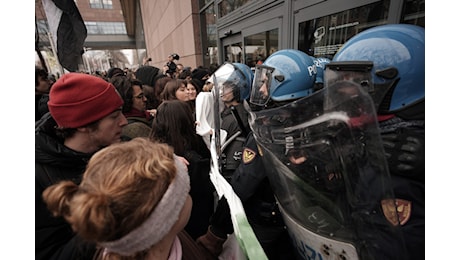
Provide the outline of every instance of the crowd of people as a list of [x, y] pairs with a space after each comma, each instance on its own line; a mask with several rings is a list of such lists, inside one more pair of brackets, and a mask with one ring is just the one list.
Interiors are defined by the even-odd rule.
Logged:
[[[311, 56], [299, 50], [287, 49], [275, 52], [253, 69], [242, 63], [225, 63], [214, 69], [202, 67], [192, 69], [176, 62], [181, 58], [174, 52], [162, 69], [148, 65], [148, 59], [135, 71], [114, 67], [99, 76], [76, 72], [67, 73], [55, 80], [43, 69], [36, 68], [35, 187], [35, 259], [225, 259], [233, 249], [225, 244], [236, 231], [231, 216], [230, 203], [225, 196], [219, 198], [209, 177], [212, 149], [219, 150], [219, 169], [242, 202], [248, 221], [268, 259], [423, 259], [425, 246], [424, 187], [424, 28], [410, 25], [382, 25], [364, 31], [351, 38], [332, 59]], [[218, 147], [211, 147], [211, 136], [219, 138]], [[382, 58], [389, 55], [394, 59]]]

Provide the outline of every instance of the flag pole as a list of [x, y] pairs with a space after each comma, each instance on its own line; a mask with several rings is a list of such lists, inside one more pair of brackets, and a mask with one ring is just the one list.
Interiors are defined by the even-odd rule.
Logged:
[[64, 75], [64, 70], [62, 66], [59, 61], [57, 54], [56, 47], [55, 49], [54, 41], [52, 37], [52, 35], [48, 30], [47, 34], [49, 38], [50, 43], [53, 54], [56, 58], [57, 63], [59, 64], [60, 75]]

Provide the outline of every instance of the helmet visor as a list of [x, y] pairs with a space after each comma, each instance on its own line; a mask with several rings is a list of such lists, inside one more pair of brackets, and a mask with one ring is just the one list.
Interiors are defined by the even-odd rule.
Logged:
[[272, 75], [274, 68], [269, 66], [261, 65], [257, 65], [255, 71], [254, 79], [250, 99], [250, 104], [257, 106], [265, 106], [268, 102], [270, 98], [270, 90]]
[[331, 86], [339, 82], [344, 81], [353, 82], [362, 87], [367, 93], [372, 94], [374, 88], [372, 79], [371, 72], [373, 66], [373, 62], [369, 61], [352, 61], [348, 62], [332, 62], [326, 65], [326, 68], [324, 72], [324, 81], [325, 87]]
[[242, 85], [246, 83], [246, 77], [242, 71], [241, 71], [235, 66], [231, 63], [225, 63], [214, 72], [215, 80], [214, 86], [216, 83], [219, 90], [218, 96], [223, 100], [220, 101], [231, 101], [234, 99], [239, 100], [239, 96], [235, 96], [233, 95], [240, 93], [234, 89], [244, 86]]

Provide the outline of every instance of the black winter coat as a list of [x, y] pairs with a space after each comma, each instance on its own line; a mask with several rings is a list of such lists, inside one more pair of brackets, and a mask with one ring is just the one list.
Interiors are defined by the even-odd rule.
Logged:
[[63, 145], [63, 140], [60, 140], [54, 133], [55, 120], [47, 113], [41, 120], [37, 122], [35, 132], [35, 259], [91, 259], [95, 251], [95, 246], [81, 241], [72, 230], [70, 225], [61, 217], [57, 218], [53, 217], [43, 201], [42, 196], [43, 191], [49, 186], [56, 183], [61, 180], [71, 180], [79, 184], [88, 161], [92, 155], [71, 150]]

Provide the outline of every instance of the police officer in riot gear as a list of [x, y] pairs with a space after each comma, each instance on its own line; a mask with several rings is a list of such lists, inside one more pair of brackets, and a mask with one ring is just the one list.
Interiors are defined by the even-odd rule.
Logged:
[[224, 63], [215, 73], [218, 84], [221, 84], [221, 93], [219, 93], [223, 106], [220, 116], [221, 128], [227, 132], [227, 138], [228, 142], [222, 150], [221, 166], [223, 176], [229, 181], [233, 173], [237, 168], [241, 162], [243, 145], [250, 130], [248, 120], [248, 113], [244, 107], [243, 102], [249, 98], [250, 90], [253, 79], [253, 74], [251, 70], [247, 65], [240, 63]]
[[[300, 257], [304, 259], [320, 258], [325, 259], [424, 259], [424, 66], [424, 29], [410, 25], [385, 25], [366, 30], [349, 40], [326, 67], [323, 89], [296, 99], [292, 98], [296, 90], [279, 89], [279, 84], [285, 80], [276, 70], [276, 63], [256, 71], [251, 97], [250, 124], [262, 155], [263, 161], [283, 217]], [[283, 106], [276, 106], [283, 102]]]
[[[288, 234], [267, 176], [267, 171], [261, 157], [261, 151], [258, 147], [252, 131], [248, 136], [243, 149], [241, 162], [231, 178], [231, 184], [235, 192], [242, 201], [247, 218], [258, 240], [269, 259], [295, 259], [295, 251]], [[280, 92], [288, 95], [293, 99], [301, 97], [313, 92], [316, 71], [313, 58], [300, 51], [294, 50], [281, 50], [271, 55], [264, 64], [277, 66], [278, 78], [282, 81], [279, 85], [281, 90], [286, 85], [293, 86], [291, 93]], [[229, 209], [224, 196], [219, 202], [216, 210], [211, 220], [211, 224], [208, 233], [198, 240], [202, 243], [210, 243], [216, 236], [225, 239], [233, 230]], [[264, 70], [269, 67], [259, 64], [255, 70]], [[263, 78], [255, 78], [254, 82], [267, 80]], [[244, 103], [247, 110], [248, 104]]]
[[398, 218], [410, 259], [425, 259], [425, 219], [424, 215], [425, 205], [425, 108], [425, 35], [424, 28], [412, 25], [396, 24], [375, 27], [362, 32], [349, 40], [334, 57], [333, 61], [341, 62], [348, 61], [373, 61], [372, 75], [374, 88], [368, 91], [373, 99], [378, 117], [381, 134], [391, 176], [392, 184], [398, 209]]

